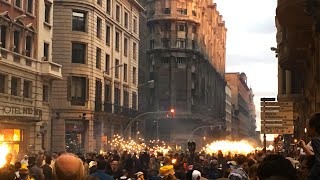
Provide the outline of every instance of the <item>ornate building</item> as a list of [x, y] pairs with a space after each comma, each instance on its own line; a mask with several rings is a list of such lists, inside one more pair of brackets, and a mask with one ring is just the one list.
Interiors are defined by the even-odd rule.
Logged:
[[125, 0], [121, 1], [113, 0], [84, 0], [80, 1], [66, 0], [54, 0], [54, 7], [53, 56], [55, 60], [63, 65], [63, 79], [54, 83], [52, 102], [54, 109], [54, 117], [52, 138], [53, 140], [53, 151], [58, 151], [65, 150], [75, 152], [86, 152], [97, 151], [106, 149], [107, 140], [110, 140], [114, 134], [122, 134], [131, 117], [135, 117], [138, 107], [138, 75], [139, 53], [139, 13], [145, 9], [135, 0]]
[[53, 80], [62, 79], [61, 69], [61, 65], [54, 62], [52, 58], [52, 27], [53, 23], [52, 14], [52, 0], [40, 1], [24, 0], [26, 1], [0, 0], [0, 145], [5, 142], [13, 154], [24, 155], [28, 153], [36, 153], [40, 150], [45, 149], [51, 149], [51, 120], [52, 116], [51, 109], [52, 84]]
[[[147, 49], [144, 74], [143, 74], [145, 81], [154, 80], [154, 85], [145, 91], [141, 101], [146, 102], [141, 108], [145, 111], [151, 112], [158, 111], [167, 111], [172, 108], [176, 112], [174, 120], [162, 120], [155, 124], [159, 128], [160, 138], [170, 140], [183, 141], [190, 137], [190, 132], [201, 124], [204, 125], [223, 124], [225, 130], [225, 80], [224, 80], [225, 68], [226, 27], [221, 15], [217, 10], [217, 5], [208, 0], [193, 0], [189, 1], [169, 0], [150, 0], [145, 2], [147, 11], [146, 15], [147, 21]], [[153, 126], [152, 122], [148, 121], [147, 124], [148, 129]], [[160, 119], [164, 117], [155, 114], [153, 118]], [[154, 137], [150, 131], [148, 134], [150, 138]]]
[[319, 43], [319, 36], [320, 28], [319, 24], [320, 12], [319, 8], [320, 4], [320, 0], [307, 0], [303, 1], [297, 0], [278, 0], [278, 4], [276, 12], [277, 41], [278, 45], [275, 49], [278, 59], [278, 101], [294, 101], [294, 107], [295, 133], [296, 138], [302, 138], [306, 135], [304, 129], [306, 126], [306, 120], [311, 113], [320, 111], [320, 65], [319, 52], [320, 48]]

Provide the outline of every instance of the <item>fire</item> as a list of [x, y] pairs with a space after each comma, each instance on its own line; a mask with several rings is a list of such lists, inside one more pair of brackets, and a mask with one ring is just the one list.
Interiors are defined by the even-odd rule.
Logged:
[[3, 143], [4, 144], [0, 144], [0, 153], [1, 151], [0, 156], [0, 167], [3, 167], [5, 165], [6, 161], [6, 156], [9, 152], [9, 148], [7, 144]]
[[226, 155], [230, 153], [232, 156], [236, 154], [241, 154], [246, 155], [255, 151], [255, 148], [252, 146], [246, 141], [216, 141], [212, 143], [207, 145], [203, 150], [209, 154], [217, 154], [220, 149], [224, 155]]

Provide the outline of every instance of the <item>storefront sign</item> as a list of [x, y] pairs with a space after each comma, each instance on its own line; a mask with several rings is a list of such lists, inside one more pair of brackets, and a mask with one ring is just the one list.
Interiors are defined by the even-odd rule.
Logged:
[[42, 115], [42, 110], [32, 107], [14, 106], [0, 106], [0, 116], [16, 116], [31, 117], [40, 118]]

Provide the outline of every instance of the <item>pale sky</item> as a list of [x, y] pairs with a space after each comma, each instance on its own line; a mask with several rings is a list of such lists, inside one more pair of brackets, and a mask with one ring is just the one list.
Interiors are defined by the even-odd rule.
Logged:
[[270, 49], [270, 47], [276, 47], [275, 13], [277, 2], [276, 0], [213, 0], [217, 4], [217, 8], [225, 21], [228, 30], [227, 35], [227, 47], [226, 72], [245, 72], [248, 78], [248, 86], [252, 88], [255, 95], [255, 101], [257, 117], [257, 130], [260, 130], [260, 97], [277, 97], [277, 60], [274, 53]]

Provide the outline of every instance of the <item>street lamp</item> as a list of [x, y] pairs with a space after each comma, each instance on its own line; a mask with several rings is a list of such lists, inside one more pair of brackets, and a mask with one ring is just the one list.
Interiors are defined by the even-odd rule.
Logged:
[[105, 73], [106, 73], [112, 69], [117, 68], [124, 66], [123, 64], [118, 64], [120, 65], [117, 65], [108, 69], [102, 72]]
[[140, 87], [151, 84], [154, 84], [154, 80], [150, 80], [145, 83], [139, 84], [138, 87]]

